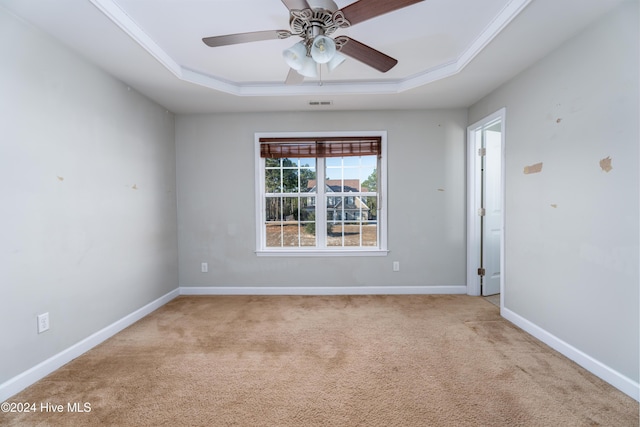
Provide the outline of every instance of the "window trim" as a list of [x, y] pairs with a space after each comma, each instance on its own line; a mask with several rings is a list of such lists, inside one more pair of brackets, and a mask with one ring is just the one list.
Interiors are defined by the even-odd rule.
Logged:
[[[388, 255], [387, 242], [387, 131], [333, 131], [328, 132], [259, 132], [254, 134], [255, 166], [255, 217], [256, 255], [261, 256], [285, 256], [298, 257], [310, 256], [314, 257], [333, 256], [384, 256]], [[327, 139], [339, 137], [380, 137], [381, 143], [381, 153], [379, 161], [380, 166], [378, 171], [379, 189], [378, 212], [379, 244], [377, 248], [349, 247], [341, 247], [340, 249], [320, 248], [315, 247], [311, 248], [299, 247], [293, 248], [267, 248], [264, 233], [264, 223], [265, 203], [264, 190], [265, 186], [264, 161], [261, 157], [260, 138], [312, 138]]]

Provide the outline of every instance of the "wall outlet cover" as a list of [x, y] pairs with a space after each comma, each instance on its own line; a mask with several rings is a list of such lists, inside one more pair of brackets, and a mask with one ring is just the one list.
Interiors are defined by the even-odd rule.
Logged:
[[48, 330], [50, 326], [49, 321], [49, 313], [47, 312], [48, 313], [44, 313], [37, 316], [38, 332], [39, 334]]

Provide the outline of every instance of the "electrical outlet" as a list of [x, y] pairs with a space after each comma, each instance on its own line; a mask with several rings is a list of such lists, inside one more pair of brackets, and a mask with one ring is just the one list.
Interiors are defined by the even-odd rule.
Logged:
[[44, 313], [37, 316], [38, 332], [38, 333], [42, 333], [48, 330], [50, 326], [49, 317], [49, 313], [47, 312], [48, 313]]
[[201, 272], [203, 273], [207, 273], [208, 271], [208, 263], [204, 262], [202, 263], [201, 264]]
[[393, 264], [393, 271], [396, 272], [400, 271], [400, 266], [399, 261], [394, 261]]

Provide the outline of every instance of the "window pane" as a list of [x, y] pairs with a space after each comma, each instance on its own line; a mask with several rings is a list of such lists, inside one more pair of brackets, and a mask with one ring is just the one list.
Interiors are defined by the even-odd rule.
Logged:
[[282, 167], [284, 168], [288, 168], [292, 167], [297, 168], [299, 164], [299, 159], [295, 158], [283, 158], [281, 159], [282, 163]]
[[274, 167], [279, 167], [281, 163], [280, 160], [281, 159], [266, 158], [265, 161], [265, 165], [267, 168]]
[[327, 224], [327, 239], [326, 239], [328, 248], [329, 247], [342, 246], [342, 223], [338, 222], [328, 221]]
[[374, 169], [377, 165], [378, 160], [377, 156], [371, 155], [373, 156], [363, 156], [359, 157], [360, 161], [360, 166], [367, 167], [374, 167]]
[[378, 227], [377, 223], [373, 222], [369, 222], [367, 223], [363, 223], [362, 228], [362, 246], [372, 247], [376, 247], [378, 244]]
[[325, 183], [325, 192], [328, 193], [341, 192], [342, 190], [342, 181], [340, 180], [326, 180]]
[[301, 231], [300, 246], [316, 246], [316, 226], [315, 228], [316, 223], [314, 222], [305, 222], [301, 223]]
[[300, 176], [300, 192], [306, 192], [315, 191], [316, 182], [317, 178], [316, 173], [316, 159], [301, 159]]
[[331, 157], [325, 159], [325, 164], [327, 168], [332, 167], [341, 167], [343, 158], [339, 157]]
[[295, 247], [299, 246], [299, 223], [296, 221], [285, 221], [282, 230], [283, 240], [283, 247]]
[[361, 168], [360, 172], [361, 186], [361, 191], [366, 192], [377, 192], [378, 188], [377, 175], [377, 169], [376, 165], [371, 167], [365, 167]]
[[361, 184], [363, 192], [377, 192], [378, 187], [377, 176], [377, 169], [372, 169], [374, 170], [370, 171], [365, 170], [363, 175], [363, 179]]
[[268, 222], [265, 224], [266, 234], [266, 247], [282, 247], [282, 228], [283, 224], [279, 221], [274, 221], [272, 222]]
[[348, 196], [343, 198], [343, 204], [344, 220], [352, 220], [359, 219], [361, 213], [359, 208], [360, 202], [360, 198], [352, 196]]
[[281, 197], [265, 197], [265, 218], [267, 222], [274, 221], [282, 221], [283, 218], [282, 215]]
[[298, 169], [283, 169], [282, 175], [283, 177], [283, 192], [290, 193], [295, 193], [299, 191], [299, 176]]
[[326, 188], [330, 188], [330, 191], [337, 192], [342, 191], [342, 183], [343, 175], [342, 158], [325, 158], [325, 182]]
[[343, 182], [343, 190], [341, 191], [348, 192], [359, 192], [360, 190], [360, 180], [358, 179], [345, 179]]
[[377, 218], [377, 206], [378, 204], [376, 196], [363, 196], [360, 199], [362, 213], [361, 220], [366, 221], [375, 221]]
[[309, 168], [315, 170], [316, 166], [316, 159], [312, 158], [302, 158], [304, 159], [300, 159], [300, 167], [303, 168]]
[[344, 246], [361, 246], [361, 239], [362, 235], [361, 230], [361, 223], [350, 222], [343, 225], [342, 230], [344, 238]]
[[316, 206], [315, 205], [315, 197], [300, 197], [300, 221], [310, 221], [314, 222], [316, 214], [315, 213]]
[[327, 222], [343, 221], [343, 210], [342, 206], [343, 198], [339, 196], [331, 197], [327, 197]]
[[299, 198], [295, 197], [285, 197], [282, 199], [282, 203], [283, 219], [286, 221], [297, 221], [299, 217]]
[[281, 169], [267, 169], [265, 172], [265, 192], [270, 193], [278, 193], [282, 191], [281, 176]]

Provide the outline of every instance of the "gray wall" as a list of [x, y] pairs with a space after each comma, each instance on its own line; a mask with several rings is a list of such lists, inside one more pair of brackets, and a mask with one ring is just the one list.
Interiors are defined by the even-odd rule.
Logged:
[[[527, 71], [470, 108], [470, 123], [506, 105], [506, 256], [504, 301], [505, 307], [636, 382], [638, 378], [639, 344], [639, 228], [638, 75], [638, 2], [630, 1]], [[543, 161], [543, 168], [540, 174], [523, 174], [524, 167]], [[609, 172], [602, 171], [599, 161], [611, 157], [613, 169]]]
[[[465, 132], [467, 121], [466, 110], [379, 112], [335, 112], [264, 114], [192, 115], [176, 117], [180, 278], [181, 286], [219, 287], [230, 286], [438, 286], [465, 285]], [[386, 257], [340, 257], [320, 258], [258, 257], [255, 253], [254, 133], [277, 131], [333, 131], [339, 130], [388, 130], [388, 247], [391, 253]], [[209, 273], [200, 273], [200, 262], [209, 262]], [[401, 272], [392, 272], [392, 261], [400, 261]]]
[[[47, 36], [9, 15], [0, 7], [0, 51], [3, 57], [0, 72], [0, 220], [0, 336], [0, 384], [80, 341], [177, 287], [177, 230], [175, 186], [175, 137], [173, 116], [54, 42]], [[37, 335], [36, 314], [50, 312], [51, 330]]]

